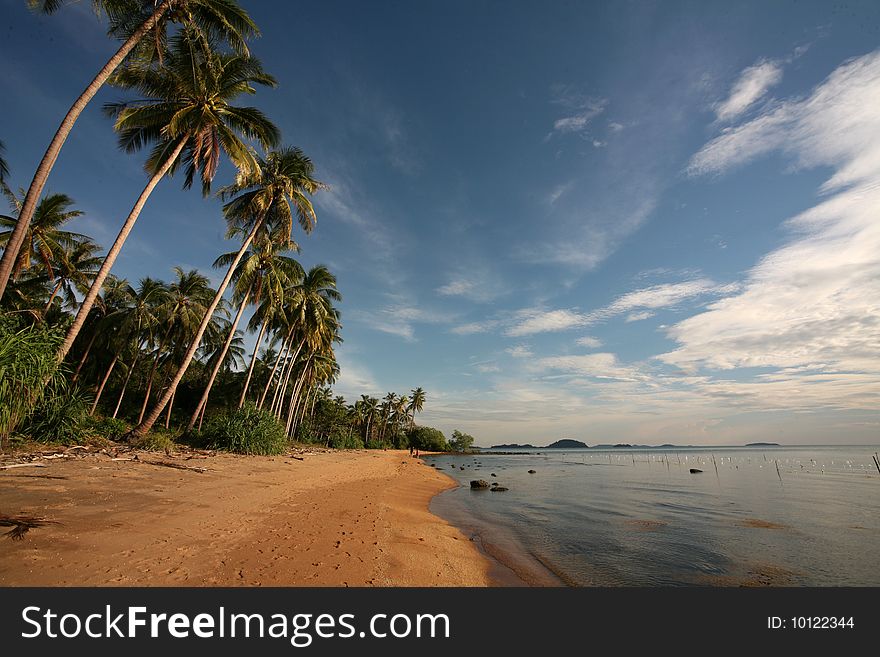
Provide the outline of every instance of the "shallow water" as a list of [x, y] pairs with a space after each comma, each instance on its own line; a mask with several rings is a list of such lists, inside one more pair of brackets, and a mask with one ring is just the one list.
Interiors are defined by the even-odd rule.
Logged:
[[[485, 549], [530, 584], [659, 586], [684, 585], [878, 586], [880, 580], [880, 475], [871, 458], [878, 446], [809, 447], [648, 450], [532, 450], [522, 453], [432, 457], [427, 460], [458, 480], [463, 486], [435, 497], [431, 509], [477, 537]], [[475, 478], [509, 487], [507, 492], [472, 491], [468, 485]], [[690, 467], [704, 472], [691, 475]]]

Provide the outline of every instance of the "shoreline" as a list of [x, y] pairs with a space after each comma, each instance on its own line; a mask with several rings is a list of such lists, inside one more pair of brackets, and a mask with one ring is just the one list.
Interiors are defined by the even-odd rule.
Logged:
[[497, 576], [497, 564], [459, 529], [428, 509], [434, 496], [459, 484], [454, 479], [409, 456], [405, 450], [308, 452], [299, 456], [258, 457], [217, 454], [135, 452], [125, 455], [138, 460], [113, 460], [111, 452], [91, 452], [38, 461], [41, 467], [24, 467], [0, 471], [0, 514], [44, 517], [55, 522], [29, 530], [19, 542], [0, 535], [0, 586], [421, 586], [481, 587], [505, 585]]

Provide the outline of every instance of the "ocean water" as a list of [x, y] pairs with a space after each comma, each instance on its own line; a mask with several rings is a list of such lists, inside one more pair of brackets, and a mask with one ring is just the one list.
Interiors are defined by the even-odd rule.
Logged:
[[[432, 502], [432, 511], [462, 528], [500, 563], [501, 580], [511, 583], [624, 586], [706, 585], [711, 586], [880, 586], [880, 475], [870, 456], [880, 448], [872, 446], [750, 448], [677, 448], [669, 451], [613, 449], [549, 450], [432, 457], [425, 460], [462, 483], [460, 487], [438, 495]], [[468, 486], [471, 479], [483, 479], [510, 488], [505, 492], [475, 491]], [[704, 472], [692, 475], [691, 467]]]

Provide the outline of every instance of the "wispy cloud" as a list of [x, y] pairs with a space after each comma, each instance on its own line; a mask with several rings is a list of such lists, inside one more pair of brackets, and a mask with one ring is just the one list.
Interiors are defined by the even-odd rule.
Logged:
[[638, 312], [631, 313], [626, 317], [625, 322], [629, 323], [634, 322], [641, 321], [653, 317], [655, 313], [648, 311], [642, 311]]
[[505, 349], [505, 352], [514, 358], [529, 358], [534, 355], [530, 348], [526, 345], [521, 344]]
[[652, 311], [662, 308], [672, 308], [683, 302], [707, 295], [729, 294], [738, 288], [734, 285], [720, 285], [708, 279], [698, 279], [691, 281], [669, 284], [657, 285], [632, 291], [619, 297], [605, 307], [586, 313], [571, 309], [560, 309], [548, 310], [539, 308], [519, 310], [511, 319], [511, 324], [505, 329], [505, 335], [516, 337], [540, 333], [564, 331], [569, 329], [588, 326], [623, 314], [631, 313], [626, 321], [638, 321], [654, 315]]
[[743, 113], [756, 102], [765, 96], [769, 89], [776, 85], [783, 79], [783, 68], [779, 61], [761, 60], [755, 64], [743, 70], [731, 89], [729, 96], [724, 100], [716, 104], [715, 110], [718, 121], [730, 121]]
[[588, 348], [593, 349], [601, 347], [603, 345], [602, 341], [594, 337], [590, 336], [584, 336], [576, 340], [576, 344]]
[[692, 173], [721, 173], [777, 149], [791, 156], [798, 165], [832, 167], [832, 173], [819, 190], [830, 197], [786, 222], [792, 233], [787, 243], [765, 256], [749, 273], [740, 293], [710, 304], [708, 310], [672, 326], [667, 334], [680, 345], [658, 359], [689, 371], [705, 368], [720, 370], [757, 366], [774, 370], [749, 383], [713, 384], [729, 393], [756, 396], [759, 391], [780, 390], [801, 398], [807, 390], [813, 402], [821, 398], [858, 407], [880, 387], [880, 224], [876, 219], [880, 200], [880, 114], [876, 110], [880, 101], [880, 50], [844, 63], [805, 97], [786, 101], [709, 142], [692, 160]]
[[400, 303], [395, 303], [376, 310], [353, 310], [348, 315], [351, 319], [378, 331], [401, 337], [405, 340], [411, 342], [416, 341], [415, 324], [440, 324], [448, 322], [452, 319], [448, 313], [440, 313]]
[[563, 134], [568, 133], [579, 133], [586, 130], [594, 118], [600, 115], [605, 109], [608, 104], [608, 99], [589, 95], [581, 91], [572, 85], [555, 85], [552, 89], [553, 97], [552, 102], [562, 107], [565, 111], [565, 115], [555, 120], [553, 126], [554, 132]]
[[508, 288], [497, 273], [484, 264], [472, 260], [449, 276], [448, 282], [436, 289], [438, 295], [450, 297], [459, 297], [480, 303], [484, 303], [492, 301], [507, 294]]

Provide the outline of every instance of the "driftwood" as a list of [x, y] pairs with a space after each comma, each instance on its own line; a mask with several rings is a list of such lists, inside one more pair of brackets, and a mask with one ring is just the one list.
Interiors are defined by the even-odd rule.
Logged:
[[199, 473], [203, 473], [207, 472], [207, 468], [188, 466], [167, 461], [152, 461], [140, 460], [142, 463], [156, 466], [160, 466], [184, 470], [193, 471]]
[[24, 516], [10, 516], [0, 515], [0, 526], [7, 527], [12, 527], [12, 529], [3, 535], [8, 536], [13, 540], [22, 540], [24, 535], [32, 528], [43, 526], [47, 524], [58, 524], [54, 521], [43, 518]]
[[14, 477], [40, 478], [58, 480], [65, 480], [69, 478], [65, 476], [56, 475], [38, 474], [30, 474], [22, 473], [20, 474], [11, 474], [8, 476]]
[[15, 468], [26, 467], [48, 467], [42, 463], [36, 463], [32, 462], [30, 463], [23, 463], [0, 466], [0, 470], [6, 470]]

